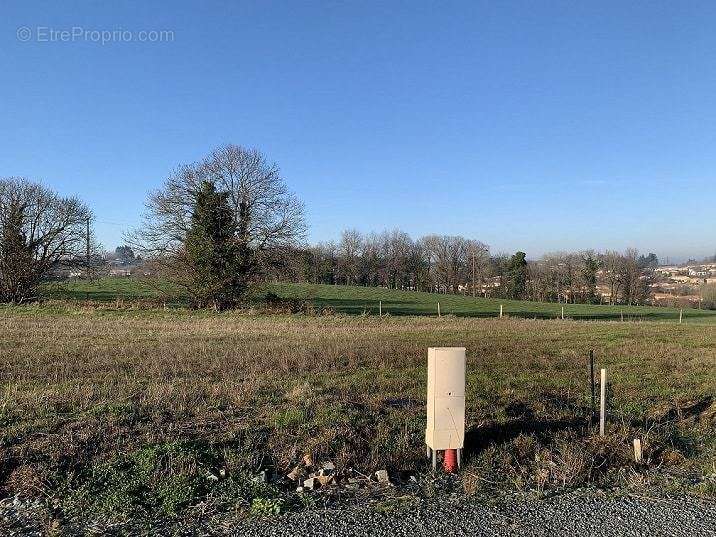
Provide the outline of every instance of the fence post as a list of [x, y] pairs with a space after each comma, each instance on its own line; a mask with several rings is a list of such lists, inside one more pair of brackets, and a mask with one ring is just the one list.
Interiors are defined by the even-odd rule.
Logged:
[[501, 318], [503, 317], [503, 306], [502, 304], [500, 305], [499, 318]]
[[379, 301], [379, 316], [382, 317], [382, 301]]
[[634, 454], [636, 463], [641, 463], [643, 460], [643, 455], [641, 441], [638, 437], [633, 440]]
[[562, 306], [561, 311], [561, 319], [564, 320], [565, 316], [564, 306]]
[[681, 309], [679, 315], [679, 324], [682, 324], [683, 314], [683, 309]]
[[594, 421], [596, 410], [596, 391], [594, 375], [594, 351], [590, 349], [589, 354], [589, 369], [590, 375], [591, 397], [591, 414], [590, 423], [594, 423]]
[[606, 408], [606, 395], [607, 373], [607, 369], [602, 367], [601, 371], [600, 400], [600, 436], [605, 436]]
[[438, 317], [441, 317], [440, 303], [438, 301], [437, 305], [437, 309]]

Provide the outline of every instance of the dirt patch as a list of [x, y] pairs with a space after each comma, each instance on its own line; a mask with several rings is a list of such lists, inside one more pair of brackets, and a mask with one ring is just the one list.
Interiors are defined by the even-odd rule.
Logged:
[[708, 424], [713, 423], [716, 418], [716, 401], [711, 397], [703, 397], [698, 399], [680, 400], [663, 403], [653, 408], [647, 415], [648, 420], [658, 423], [675, 422], [698, 423]]

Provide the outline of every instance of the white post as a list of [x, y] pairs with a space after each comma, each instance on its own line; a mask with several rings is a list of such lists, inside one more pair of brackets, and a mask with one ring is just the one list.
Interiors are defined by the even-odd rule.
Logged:
[[504, 317], [503, 316], [503, 305], [500, 305], [499, 319], [500, 318]]
[[563, 321], [565, 317], [565, 315], [564, 306], [562, 306], [561, 311], [561, 317]]
[[680, 310], [679, 319], [679, 324], [682, 324], [683, 316], [683, 309]]
[[641, 463], [643, 459], [643, 457], [641, 441], [638, 437], [633, 440], [634, 454], [636, 463]]
[[606, 407], [606, 394], [607, 372], [606, 368], [602, 368], [601, 371], [600, 399], [600, 436], [605, 436]]
[[379, 316], [382, 317], [382, 301], [379, 301]]
[[438, 317], [441, 317], [440, 303], [438, 301], [437, 305], [437, 309]]

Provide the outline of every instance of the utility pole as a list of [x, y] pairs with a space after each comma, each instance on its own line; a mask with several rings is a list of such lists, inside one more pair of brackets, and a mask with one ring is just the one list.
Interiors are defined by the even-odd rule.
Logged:
[[91, 280], [90, 269], [91, 258], [90, 249], [90, 219], [88, 216], [86, 219], [86, 270], [87, 278]]

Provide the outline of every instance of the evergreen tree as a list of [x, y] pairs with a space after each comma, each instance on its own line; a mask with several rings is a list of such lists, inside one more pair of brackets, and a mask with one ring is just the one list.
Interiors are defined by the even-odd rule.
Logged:
[[594, 258], [592, 254], [589, 253], [583, 257], [582, 277], [585, 289], [586, 296], [584, 297], [587, 303], [592, 303], [597, 302], [596, 287], [597, 289], [597, 273], [599, 269], [599, 264], [598, 260]]
[[5, 302], [19, 303], [33, 298], [36, 291], [36, 280], [33, 269], [33, 257], [32, 250], [28, 244], [23, 228], [24, 218], [24, 207], [18, 203], [10, 203], [7, 209], [7, 213], [3, 224], [0, 228], [0, 299]]
[[528, 270], [528, 264], [526, 260], [526, 253], [518, 251], [511, 258], [508, 264], [506, 273], [507, 293], [509, 298], [514, 299], [525, 299], [527, 292]]
[[195, 305], [199, 307], [212, 306], [218, 310], [229, 308], [235, 305], [245, 293], [247, 283], [242, 269], [246, 262], [242, 257], [249, 255], [239, 245], [236, 239], [236, 228], [232, 212], [228, 200], [228, 193], [217, 191], [214, 183], [205, 180], [194, 196], [194, 208], [191, 219], [191, 225], [184, 244], [189, 276], [189, 287], [194, 299]]

